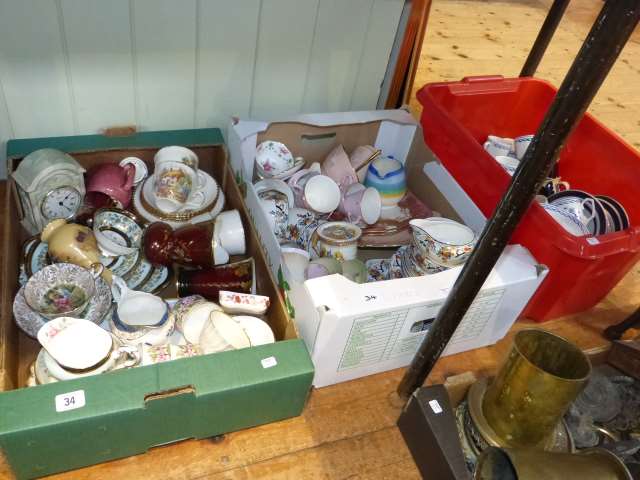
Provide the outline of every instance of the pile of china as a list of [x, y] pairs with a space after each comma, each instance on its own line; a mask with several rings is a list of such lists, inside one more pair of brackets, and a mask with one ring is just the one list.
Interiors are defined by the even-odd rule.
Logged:
[[[24, 242], [20, 279], [21, 287], [14, 299], [13, 310], [16, 323], [28, 335], [37, 339], [42, 347], [30, 369], [27, 385], [44, 384], [99, 374], [120, 369], [275, 342], [273, 331], [263, 319], [270, 304], [269, 297], [253, 294], [253, 258], [247, 258], [244, 226], [238, 210], [225, 210], [225, 194], [212, 176], [198, 168], [198, 155], [185, 147], [172, 146], [160, 149], [155, 155], [153, 172], [149, 176], [146, 162], [130, 156], [118, 164], [102, 164], [88, 171], [85, 178], [86, 194], [82, 208], [71, 215], [49, 221], [39, 234]], [[40, 163], [75, 162], [73, 158], [57, 150], [45, 149], [25, 157], [16, 171], [42, 168]], [[174, 282], [179, 299], [167, 300], [159, 296]]]
[[[301, 157], [295, 157], [285, 144], [268, 139], [257, 146], [254, 169], [255, 179], [254, 187], [271, 230], [280, 245], [283, 261], [293, 281], [300, 282], [325, 275], [340, 274], [357, 283], [433, 274], [463, 263], [471, 252], [476, 240], [475, 233], [463, 224], [437, 216], [408, 190], [405, 169], [402, 162], [370, 145], [361, 145], [348, 154], [342, 144], [335, 146], [321, 162], [308, 163]], [[396, 247], [391, 258], [360, 260], [363, 247]]]
[[[568, 232], [575, 236], [595, 236], [607, 234], [628, 229], [630, 224], [628, 215], [621, 203], [611, 196], [597, 195], [578, 189], [571, 189], [569, 183], [556, 176], [546, 180], [536, 199], [544, 210]], [[511, 139], [490, 135], [484, 145], [485, 150], [492, 155], [509, 175], [513, 175], [533, 138], [530, 134]]]

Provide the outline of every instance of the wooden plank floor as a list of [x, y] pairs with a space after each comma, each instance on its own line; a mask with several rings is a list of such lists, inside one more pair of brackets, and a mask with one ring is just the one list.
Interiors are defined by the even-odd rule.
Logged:
[[[232, 479], [418, 479], [419, 475], [395, 425], [401, 409], [392, 396], [403, 373], [400, 369], [313, 391], [303, 415], [296, 418], [226, 435], [223, 441], [193, 440], [154, 449], [145, 454], [54, 476], [60, 479], [74, 478], [93, 479], [129, 478]], [[496, 1], [466, 0], [434, 0], [416, 85], [439, 80], [456, 80], [470, 74], [490, 74], [517, 75], [548, 7], [549, 0]], [[640, 84], [638, 67], [630, 60], [639, 58], [640, 40], [637, 34], [626, 49], [592, 108], [598, 117], [632, 143], [640, 147]], [[621, 320], [633, 310], [640, 295], [640, 272], [636, 266], [598, 307], [579, 315], [546, 323], [543, 327], [573, 340], [584, 349], [606, 345], [600, 333], [606, 326]], [[597, 12], [602, 0], [573, 0], [558, 34], [541, 67], [539, 75], [558, 84]], [[512, 331], [508, 337], [492, 347], [450, 356], [440, 360], [430, 378], [429, 382], [441, 382], [448, 376], [471, 370], [482, 373], [492, 372], [509, 347]], [[532, 325], [523, 320], [512, 330]], [[10, 477], [9, 471], [0, 468], [0, 476]], [[420, 106], [411, 103], [417, 114]]]

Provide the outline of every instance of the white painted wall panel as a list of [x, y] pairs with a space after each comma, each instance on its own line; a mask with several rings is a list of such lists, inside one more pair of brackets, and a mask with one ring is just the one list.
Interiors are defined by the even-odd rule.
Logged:
[[134, 93], [133, 71], [129, 0], [62, 0], [63, 23], [69, 60], [70, 83], [74, 100], [79, 133], [95, 133], [107, 126], [135, 124]]
[[230, 115], [270, 119], [299, 113], [375, 108], [404, 0], [11, 0], [0, 0], [0, 178], [4, 176], [4, 142], [10, 138], [66, 135], [95, 132], [112, 125], [135, 124], [142, 130], [214, 126], [224, 128]]
[[197, 31], [196, 33], [196, 0], [132, 0], [134, 43], [137, 86], [136, 92], [137, 98], [138, 123], [144, 130], [159, 129], [193, 128], [194, 124], [196, 99], [195, 94]]
[[317, 112], [342, 111], [348, 108], [356, 79], [359, 65], [365, 46], [365, 37], [367, 33], [367, 22], [374, 0], [321, 0], [317, 18], [303, 107], [304, 112]]
[[375, 109], [380, 91], [384, 78], [386, 68], [402, 11], [404, 0], [375, 0], [368, 23], [368, 30], [366, 38], [366, 48], [363, 54], [358, 70], [358, 74], [351, 101], [348, 110]]
[[196, 126], [225, 128], [231, 115], [248, 117], [250, 108], [258, 25], [260, 12], [260, 0], [246, 0], [231, 2], [227, 0], [206, 0], [200, 2], [198, 21], [198, 37]]
[[258, 45], [250, 116], [260, 119], [269, 119], [299, 113], [302, 107], [319, 0], [263, 0], [258, 33]]
[[15, 135], [19, 137], [45, 136], [74, 134], [74, 125], [71, 99], [59, 21], [59, 3], [53, 0], [0, 0], [0, 79], [2, 83]]

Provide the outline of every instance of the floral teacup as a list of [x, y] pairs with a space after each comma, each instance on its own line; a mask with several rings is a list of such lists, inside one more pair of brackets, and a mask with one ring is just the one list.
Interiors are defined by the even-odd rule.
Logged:
[[80, 315], [96, 292], [95, 280], [102, 272], [104, 268], [101, 264], [95, 264], [88, 270], [74, 264], [66, 263], [57, 263], [45, 267], [34, 274], [27, 283], [24, 290], [25, 301], [33, 311], [45, 317], [51, 319], [59, 317], [72, 317]]
[[166, 161], [156, 165], [155, 174], [154, 194], [156, 206], [164, 212], [171, 213], [186, 207], [195, 208], [201, 206], [205, 199], [203, 193], [198, 188], [198, 175], [194, 169], [181, 162], [171, 161]]
[[296, 245], [304, 250], [307, 250], [311, 236], [320, 223], [312, 211], [302, 208], [293, 208], [289, 210], [289, 214], [287, 226], [287, 230], [285, 235], [286, 239], [295, 243]]
[[280, 142], [268, 140], [261, 143], [257, 146], [256, 153], [256, 167], [259, 173], [265, 178], [275, 177], [294, 167], [297, 161], [293, 156], [287, 146]]

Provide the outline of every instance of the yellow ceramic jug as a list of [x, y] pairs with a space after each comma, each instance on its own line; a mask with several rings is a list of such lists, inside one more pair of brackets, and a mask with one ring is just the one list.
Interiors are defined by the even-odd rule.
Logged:
[[[88, 269], [93, 265], [100, 262], [98, 245], [94, 235], [91, 229], [82, 225], [70, 223], [63, 219], [56, 219], [47, 224], [40, 235], [42, 241], [48, 243], [48, 252], [50, 257], [55, 261], [75, 264]], [[109, 269], [105, 268], [101, 275], [111, 285], [112, 273]]]

